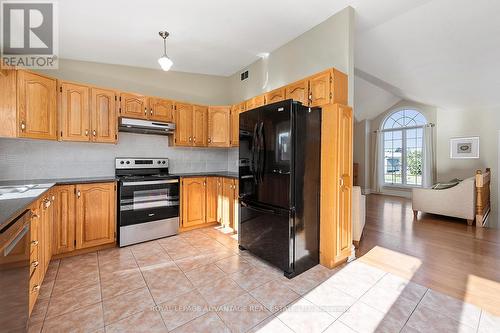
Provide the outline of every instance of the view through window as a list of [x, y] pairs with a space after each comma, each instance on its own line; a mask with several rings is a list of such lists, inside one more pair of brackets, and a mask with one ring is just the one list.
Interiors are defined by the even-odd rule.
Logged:
[[382, 128], [383, 134], [383, 152], [384, 174], [384, 184], [389, 185], [422, 186], [423, 141], [423, 127], [427, 122], [424, 116], [418, 111], [411, 109], [404, 109], [392, 113], [385, 121]]

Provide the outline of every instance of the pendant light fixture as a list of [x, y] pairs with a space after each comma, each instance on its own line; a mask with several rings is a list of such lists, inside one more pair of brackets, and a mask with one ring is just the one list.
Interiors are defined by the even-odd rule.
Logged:
[[166, 31], [160, 31], [159, 34], [163, 39], [164, 43], [164, 55], [158, 59], [158, 63], [159, 63], [163, 71], [169, 71], [173, 64], [172, 60], [167, 56], [166, 49], [166, 39], [169, 35], [170, 34]]

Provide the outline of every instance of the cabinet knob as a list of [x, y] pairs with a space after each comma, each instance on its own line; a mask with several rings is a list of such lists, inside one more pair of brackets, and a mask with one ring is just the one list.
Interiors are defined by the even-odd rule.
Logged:
[[81, 192], [79, 189], [77, 192], [77, 198], [80, 198], [81, 196]]
[[196, 137], [193, 137], [193, 142], [196, 143]]
[[89, 131], [87, 128], [85, 131], [85, 136], [88, 136], [89, 135]]
[[21, 131], [24, 131], [26, 129], [26, 125], [24, 121], [21, 121], [20, 127]]
[[38, 292], [40, 289], [40, 284], [39, 286], [38, 284], [34, 286], [32, 290], [32, 292]]
[[189, 137], [189, 142], [192, 142], [192, 137]]
[[40, 243], [39, 242], [38, 240], [35, 240], [31, 241], [31, 243], [32, 246], [36, 246]]
[[208, 143], [211, 143], [212, 142], [210, 136], [208, 139]]
[[95, 130], [93, 130], [92, 133], [94, 137], [97, 135], [97, 131]]
[[153, 109], [150, 109], [150, 115], [153, 115]]
[[39, 215], [37, 214], [32, 214], [32, 218], [39, 218]]
[[35, 268], [39, 266], [39, 261], [33, 261], [31, 265]]

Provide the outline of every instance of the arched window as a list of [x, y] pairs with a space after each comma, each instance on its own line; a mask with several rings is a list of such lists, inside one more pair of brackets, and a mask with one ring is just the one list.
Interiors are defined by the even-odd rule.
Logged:
[[401, 109], [390, 114], [385, 120], [382, 125], [383, 139], [383, 167], [384, 177], [383, 181], [384, 185], [407, 186], [422, 186], [423, 157], [424, 143], [423, 137], [424, 127], [427, 123], [426, 118], [418, 111], [414, 109]]

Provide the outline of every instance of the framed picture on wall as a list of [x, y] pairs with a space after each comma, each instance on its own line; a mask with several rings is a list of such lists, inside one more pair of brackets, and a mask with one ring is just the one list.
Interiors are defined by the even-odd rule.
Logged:
[[479, 137], [462, 137], [458, 138], [450, 138], [450, 158], [455, 159], [479, 159]]

